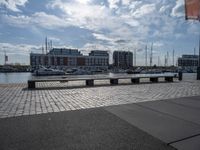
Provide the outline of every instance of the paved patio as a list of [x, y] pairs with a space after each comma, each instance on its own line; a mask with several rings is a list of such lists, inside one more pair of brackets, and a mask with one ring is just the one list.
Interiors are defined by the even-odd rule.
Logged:
[[77, 150], [81, 149], [86, 150], [94, 149], [101, 150], [114, 150], [118, 149], [131, 150], [153, 150], [157, 149], [164, 150], [171, 150], [175, 149], [182, 150], [199, 150], [200, 146], [200, 121], [199, 117], [200, 113], [200, 96], [191, 97], [152, 101], [137, 103], [119, 105], [70, 111], [66, 111], [54, 113], [49, 113], [36, 115], [4, 118], [0, 119], [0, 149], [5, 150], [10, 149], [15, 150], [24, 150], [28, 149], [32, 150], [37, 149], [59, 150], [70, 149]]
[[34, 90], [27, 90], [27, 84], [0, 84], [0, 149], [54, 149], [143, 149], [151, 150], [158, 149], [171, 150], [175, 148], [182, 150], [200, 150], [200, 134], [200, 82], [191, 78], [186, 78], [182, 81], [176, 81], [172, 83], [159, 83], [149, 84], [145, 83], [139, 84], [128, 84], [128, 81], [123, 81], [124, 85], [110, 86], [106, 86], [105, 81], [97, 83], [99, 85], [89, 88], [83, 87], [84, 83], [79, 82], [71, 84], [67, 83], [40, 83], [38, 89]]
[[[18, 116], [30, 115], [54, 112], [66, 111], [82, 109], [93, 108], [105, 106], [125, 104], [132, 103], [136, 103], [146, 101], [152, 101], [156, 100], [173, 98], [195, 96], [200, 94], [200, 81], [195, 80], [191, 79], [186, 79], [183, 81], [176, 81], [172, 83], [164, 83], [144, 84], [146, 83], [138, 84], [129, 84], [113, 86], [104, 85], [106, 81], [102, 81], [98, 83], [98, 86], [90, 88], [82, 87], [84, 84], [84, 82], [76, 82], [72, 84], [68, 83], [61, 83], [57, 82], [53, 83], [39, 83], [39, 89], [33, 90], [27, 90], [27, 84], [24, 83], [20, 84], [0, 84], [0, 118], [4, 118]], [[125, 83], [127, 81], [122, 81]]]

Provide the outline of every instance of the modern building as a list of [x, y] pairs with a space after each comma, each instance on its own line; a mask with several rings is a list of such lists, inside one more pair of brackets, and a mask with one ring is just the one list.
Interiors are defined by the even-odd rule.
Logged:
[[133, 54], [132, 52], [124, 51], [114, 51], [113, 54], [113, 66], [116, 67], [125, 69], [133, 66]]
[[85, 58], [86, 64], [85, 62], [86, 68], [87, 66], [89, 70], [107, 70], [109, 65], [109, 55], [107, 51], [99, 50], [94, 50], [90, 52], [89, 55], [90, 56], [85, 56]]
[[48, 67], [53, 67], [64, 68], [68, 69], [71, 68], [78, 68], [90, 70], [106, 70], [108, 69], [109, 61], [109, 55], [107, 51], [98, 50], [94, 50], [89, 53], [89, 55], [84, 55], [79, 52], [78, 49], [57, 48], [52, 48], [47, 54], [43, 54], [31, 53], [30, 56], [30, 65], [34, 68], [36, 68], [40, 66], [40, 65]]
[[191, 69], [192, 70], [196, 70], [198, 65], [198, 60], [199, 56], [197, 55], [182, 55], [182, 57], [179, 57], [178, 60], [178, 66], [182, 68], [183, 69], [187, 69], [185, 70]]

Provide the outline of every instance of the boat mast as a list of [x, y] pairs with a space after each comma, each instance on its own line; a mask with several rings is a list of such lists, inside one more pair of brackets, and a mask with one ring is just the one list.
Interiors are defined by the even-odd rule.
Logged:
[[45, 47], [46, 53], [47, 55], [47, 48], [48, 50], [47, 46], [48, 48], [47, 41], [47, 36], [45, 39]]
[[152, 65], [153, 53], [153, 42], [151, 46], [150, 61], [150, 68]]
[[147, 69], [147, 46], [146, 44], [145, 51], [145, 65]]
[[6, 65], [7, 59], [6, 51], [4, 51], [4, 53], [5, 59], [3, 60], [5, 60], [4, 65]]
[[136, 48], [134, 51], [134, 64], [136, 67]]

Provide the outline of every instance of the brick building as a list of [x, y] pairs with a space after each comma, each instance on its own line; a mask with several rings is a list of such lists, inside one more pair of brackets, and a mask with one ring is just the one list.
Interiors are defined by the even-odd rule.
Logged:
[[68, 69], [69, 68], [78, 68], [90, 70], [106, 70], [108, 69], [109, 61], [109, 55], [107, 51], [98, 50], [94, 50], [89, 53], [89, 55], [84, 55], [79, 52], [78, 49], [74, 49], [58, 48], [52, 48], [47, 54], [43, 54], [31, 53], [30, 56], [30, 65], [34, 68], [35, 68], [41, 65], [44, 66], [49, 67], [60, 67]]

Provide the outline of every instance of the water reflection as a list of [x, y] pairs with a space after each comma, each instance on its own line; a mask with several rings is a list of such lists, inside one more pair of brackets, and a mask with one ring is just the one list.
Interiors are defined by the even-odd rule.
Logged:
[[0, 73], [0, 83], [23, 83], [27, 82], [27, 80], [32, 78], [32, 77], [31, 73]]
[[[39, 79], [56, 78], [88, 78], [93, 77], [91, 78], [96, 78], [103, 77], [101, 78], [108, 77], [119, 77], [124, 76], [131, 77], [140, 76], [144, 76], [148, 75], [149, 77], [149, 74], [132, 74], [120, 73], [116, 74], [112, 73], [103, 74], [89, 75], [75, 75], [57, 76], [43, 76], [35, 77], [37, 76], [32, 76], [32, 74], [28, 72], [24, 73], [0, 73], [0, 83], [5, 83], [3, 84], [12, 83], [25, 83], [30, 79]], [[196, 73], [186, 73], [183, 75], [183, 79], [188, 80], [188, 79], [192, 79], [192, 80], [196, 79]]]

